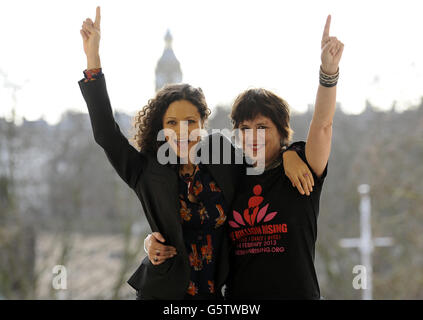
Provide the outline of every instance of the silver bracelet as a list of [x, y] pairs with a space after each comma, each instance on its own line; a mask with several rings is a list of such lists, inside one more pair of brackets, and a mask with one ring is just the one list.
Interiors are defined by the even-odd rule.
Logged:
[[148, 250], [146, 249], [146, 245], [145, 245], [147, 237], [151, 234], [148, 234], [146, 238], [144, 240], [144, 250], [147, 255], [148, 255]]

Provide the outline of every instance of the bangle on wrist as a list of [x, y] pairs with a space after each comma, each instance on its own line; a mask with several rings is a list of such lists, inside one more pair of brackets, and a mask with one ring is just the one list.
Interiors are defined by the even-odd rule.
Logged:
[[327, 74], [323, 71], [322, 66], [320, 66], [319, 75], [319, 81], [322, 86], [329, 87], [331, 87], [336, 86], [339, 78], [339, 66], [335, 74], [331, 75]]
[[146, 249], [146, 245], [145, 245], [147, 237], [146, 239], [145, 237], [144, 242], [144, 250], [147, 255], [148, 255], [148, 250]]

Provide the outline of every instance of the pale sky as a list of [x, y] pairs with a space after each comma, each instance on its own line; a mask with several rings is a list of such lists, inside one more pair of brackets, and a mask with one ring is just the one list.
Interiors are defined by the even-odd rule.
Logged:
[[1, 0], [0, 5], [0, 117], [9, 117], [12, 109], [11, 89], [5, 88], [1, 71], [7, 73], [11, 82], [24, 85], [17, 93], [18, 100], [16, 108], [18, 117], [35, 120], [41, 117], [53, 124], [60, 120], [61, 113], [68, 109], [84, 112], [87, 110], [77, 82], [83, 77], [82, 71], [86, 68], [86, 60], [79, 31], [83, 21], [88, 17], [94, 20], [96, 6], [100, 4], [102, 12], [102, 36], [100, 50], [102, 64], [113, 109], [132, 115], [154, 96], [154, 70], [164, 48], [164, 35], [169, 27], [173, 36], [174, 51], [181, 64], [183, 81], [202, 88], [211, 109], [220, 104], [230, 105], [237, 94], [250, 87], [263, 87], [273, 90], [285, 99], [295, 111], [302, 112], [315, 101], [320, 61], [320, 42], [327, 15], [332, 14], [331, 36], [335, 36], [345, 44], [340, 70], [337, 99], [346, 113], [362, 112], [366, 98], [381, 109], [389, 109], [395, 99], [400, 110], [419, 102], [423, 92], [423, 25], [421, 1], [342, 1], [338, 0], [316, 1], [220, 1], [216, 0], [176, 1], [111, 1], [99, 0], [45, 1]]

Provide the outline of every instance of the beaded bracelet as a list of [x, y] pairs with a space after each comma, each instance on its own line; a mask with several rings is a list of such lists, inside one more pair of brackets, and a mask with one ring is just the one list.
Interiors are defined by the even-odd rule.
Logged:
[[322, 67], [323, 66], [320, 66], [319, 77], [319, 81], [322, 86], [328, 87], [332, 87], [336, 85], [338, 81], [339, 77], [339, 66], [336, 73], [332, 75], [329, 75], [323, 72]]

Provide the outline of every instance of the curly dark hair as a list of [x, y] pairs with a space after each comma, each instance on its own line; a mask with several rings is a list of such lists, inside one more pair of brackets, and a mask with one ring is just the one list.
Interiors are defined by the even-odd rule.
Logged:
[[207, 105], [204, 94], [201, 88], [196, 88], [188, 84], [171, 84], [165, 86], [157, 92], [154, 98], [149, 100], [147, 104], [141, 110], [137, 112], [132, 121], [132, 133], [133, 135], [132, 142], [137, 150], [149, 153], [156, 155], [158, 149], [166, 141], [157, 141], [158, 134], [163, 128], [163, 118], [170, 104], [176, 101], [183, 100], [187, 100], [197, 107], [200, 116], [205, 124], [211, 112]]

